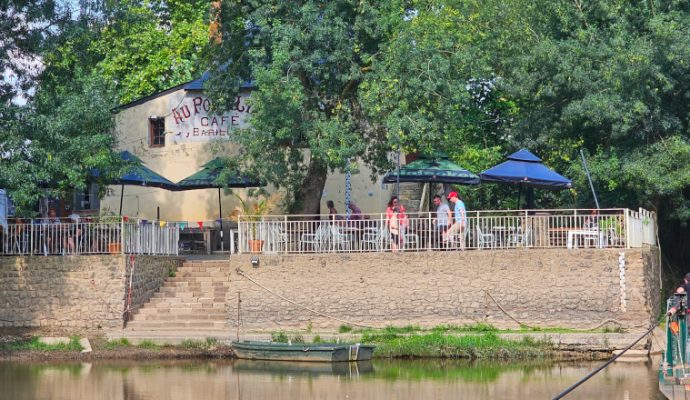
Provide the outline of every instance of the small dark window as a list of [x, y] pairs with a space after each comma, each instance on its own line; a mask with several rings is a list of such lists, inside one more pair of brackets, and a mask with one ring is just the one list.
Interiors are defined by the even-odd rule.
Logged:
[[149, 118], [149, 129], [150, 147], [161, 147], [165, 146], [165, 122], [164, 118]]

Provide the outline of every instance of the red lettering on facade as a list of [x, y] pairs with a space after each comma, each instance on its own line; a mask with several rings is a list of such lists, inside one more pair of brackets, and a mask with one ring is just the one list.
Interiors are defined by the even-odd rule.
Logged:
[[203, 101], [202, 97], [195, 97], [192, 101], [193, 103], [194, 109], [194, 113], [196, 116], [199, 112], [200, 108], [202, 108], [202, 105]]
[[181, 108], [181, 109], [183, 117], [186, 119], [191, 117], [191, 113], [189, 108], [188, 105], [186, 105]]
[[182, 116], [176, 108], [173, 108], [172, 113], [173, 111], [173, 116], [176, 124], [182, 123], [184, 119]]

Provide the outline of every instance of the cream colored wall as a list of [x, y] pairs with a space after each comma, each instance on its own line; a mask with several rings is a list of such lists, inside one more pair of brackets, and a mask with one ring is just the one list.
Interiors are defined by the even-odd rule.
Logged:
[[[361, 209], [363, 213], [380, 213], [385, 211], [389, 199], [394, 191], [395, 185], [382, 185], [383, 176], [379, 176], [376, 182], [371, 182], [371, 170], [360, 165], [359, 172], [351, 175], [351, 194], [350, 199]], [[334, 172], [330, 174], [322, 193], [321, 206], [322, 213], [328, 213], [326, 202], [333, 199], [336, 208], [341, 215], [346, 213], [345, 201], [346, 179], [344, 173]]]
[[[173, 182], [177, 182], [200, 170], [202, 165], [215, 157], [210, 148], [211, 140], [199, 141], [184, 141], [184, 135], [176, 135], [180, 131], [173, 110], [190, 103], [190, 98], [201, 95], [199, 91], [191, 92], [180, 89], [123, 110], [116, 114], [116, 131], [119, 149], [130, 151], [141, 159], [145, 165]], [[188, 221], [213, 220], [218, 219], [218, 189], [207, 189], [177, 192], [171, 192], [161, 189], [124, 185], [123, 215], [148, 219], [157, 219], [157, 208], [160, 207], [160, 218], [169, 221], [184, 220]], [[352, 175], [352, 198], [364, 212], [381, 212], [384, 208], [392, 188], [381, 186], [381, 178], [373, 184], [370, 179], [370, 170], [360, 167], [360, 172]], [[322, 198], [322, 212], [327, 213], [326, 200], [333, 199], [339, 211], [345, 212], [344, 202], [345, 196], [345, 177], [343, 173], [330, 173]], [[149, 120], [151, 116], [165, 117], [166, 133], [166, 143], [164, 147], [150, 147], [148, 138]], [[118, 213], [120, 200], [121, 186], [111, 186], [101, 202], [101, 210]], [[235, 196], [221, 192], [223, 217], [227, 218], [237, 203]], [[226, 142], [221, 145], [228, 154], [239, 151], [236, 145]], [[232, 189], [235, 194], [245, 197], [248, 190], [242, 189]], [[247, 113], [239, 113], [237, 121], [242, 126]]]

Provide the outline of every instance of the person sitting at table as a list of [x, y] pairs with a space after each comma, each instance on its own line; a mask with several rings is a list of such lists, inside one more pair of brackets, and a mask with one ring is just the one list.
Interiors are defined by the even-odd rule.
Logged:
[[68, 252], [74, 253], [76, 249], [76, 245], [79, 241], [81, 234], [81, 228], [79, 227], [80, 217], [77, 213], [71, 213], [68, 217], [71, 222], [67, 230], [66, 247]]
[[593, 210], [590, 216], [585, 217], [585, 219], [583, 225], [584, 228], [594, 230], [598, 229], [598, 225], [597, 210]]
[[53, 252], [57, 251], [57, 239], [60, 235], [59, 230], [60, 219], [56, 216], [56, 209], [50, 208], [48, 212], [47, 218], [43, 220], [43, 224], [48, 226], [46, 228], [45, 238], [44, 253], [47, 255], [48, 252]]
[[435, 237], [435, 245], [440, 247], [442, 243], [443, 234], [445, 234], [449, 227], [452, 216], [449, 206], [443, 202], [440, 195], [434, 195], [433, 202], [436, 208], [436, 213], [435, 224], [437, 231]]
[[466, 208], [464, 203], [461, 199], [457, 192], [454, 191], [449, 193], [447, 197], [450, 202], [454, 204], [454, 221], [452, 225], [442, 237], [444, 242], [448, 242], [454, 234], [458, 233], [460, 237], [460, 247], [463, 251], [465, 247], [465, 232], [467, 225]]
[[351, 201], [349, 204], [349, 209], [351, 212], [349, 220], [361, 220], [362, 218], [362, 212], [360, 208], [353, 202]]
[[327, 201], [327, 206], [329, 210], [329, 220], [340, 220], [344, 219], [342, 216], [338, 215], [338, 212], [334, 205], [334, 203], [331, 199]]

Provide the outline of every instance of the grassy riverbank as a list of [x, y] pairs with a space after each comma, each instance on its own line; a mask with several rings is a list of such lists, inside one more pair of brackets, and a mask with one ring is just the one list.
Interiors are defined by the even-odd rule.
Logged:
[[530, 338], [524, 338], [520, 340], [509, 340], [501, 338], [493, 332], [464, 335], [449, 335], [438, 332], [424, 334], [414, 334], [404, 335], [384, 333], [380, 334], [364, 334], [361, 339], [362, 343], [377, 345], [375, 355], [379, 358], [457, 358], [480, 359], [522, 359], [547, 357], [554, 351], [551, 342], [541, 341], [536, 341]]
[[[390, 327], [379, 329], [354, 329], [345, 325], [341, 326], [338, 333], [315, 333], [310, 330], [288, 332], [280, 331], [270, 334], [271, 341], [296, 343], [311, 342], [335, 342], [372, 344], [377, 347], [374, 356], [379, 359], [406, 358], [448, 358], [496, 360], [563, 359], [602, 359], [610, 356], [610, 351], [602, 350], [602, 346], [588, 350], [577, 348], [564, 349], [558, 335], [572, 333], [583, 334], [583, 332], [561, 328], [506, 330], [499, 330], [487, 323], [461, 326], [445, 325], [429, 328], [421, 328], [416, 326]], [[61, 344], [46, 344], [34, 336], [35, 332], [24, 332], [23, 335], [0, 336], [0, 359], [132, 359], [136, 360], [181, 358], [230, 358], [234, 356], [231, 347], [214, 339], [198, 340], [185, 340], [175, 345], [160, 344], [151, 340], [144, 340], [135, 344], [123, 339], [110, 341], [98, 336], [88, 335], [93, 352], [82, 353], [78, 336], [73, 336]], [[585, 337], [582, 343], [591, 342], [594, 337], [607, 342], [609, 333], [619, 333], [611, 330], [588, 331], [593, 337]], [[561, 348], [553, 343], [551, 337], [555, 337]], [[268, 340], [265, 333], [264, 338], [255, 340]]]
[[230, 346], [220, 343], [213, 339], [201, 340], [186, 340], [179, 344], [175, 345], [160, 344], [150, 340], [145, 340], [133, 345], [127, 339], [109, 340], [95, 338], [90, 340], [92, 351], [84, 353], [78, 337], [71, 337], [67, 343], [46, 344], [37, 337], [20, 337], [8, 338], [0, 342], [0, 360], [32, 361], [37, 360], [87, 360], [110, 359], [135, 360], [192, 359], [232, 358], [233, 354]]

